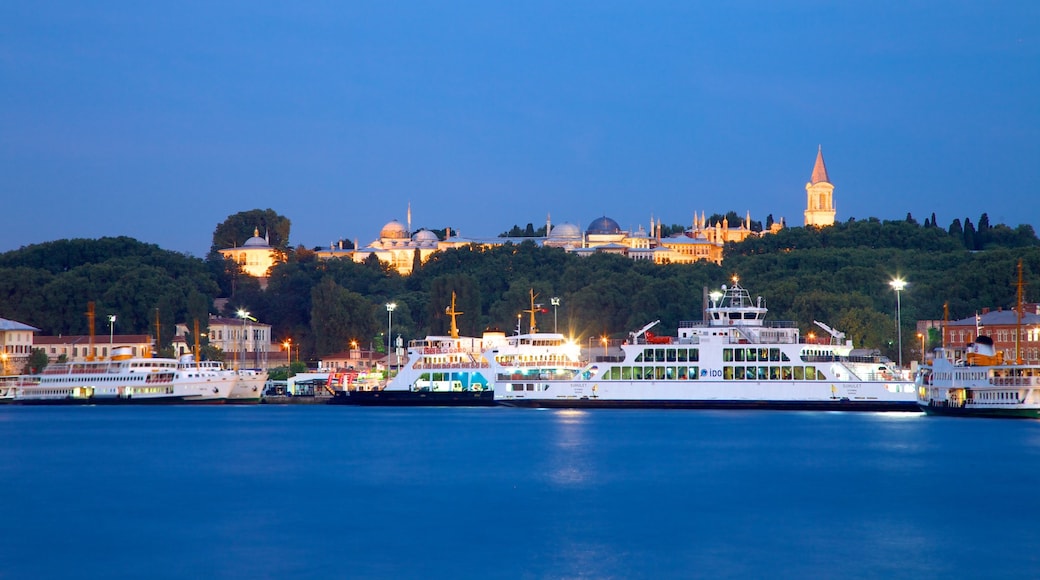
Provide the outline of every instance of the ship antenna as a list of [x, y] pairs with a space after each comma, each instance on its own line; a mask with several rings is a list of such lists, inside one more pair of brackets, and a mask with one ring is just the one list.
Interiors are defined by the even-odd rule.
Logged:
[[537, 331], [536, 326], [536, 319], [535, 314], [537, 310], [534, 301], [539, 295], [533, 292], [533, 288], [529, 291], [530, 299], [530, 309], [523, 311], [530, 313], [530, 333], [534, 335]]

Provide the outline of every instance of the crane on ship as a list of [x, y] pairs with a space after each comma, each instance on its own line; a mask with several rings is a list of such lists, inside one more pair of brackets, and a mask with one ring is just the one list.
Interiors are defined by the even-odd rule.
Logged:
[[841, 344], [844, 342], [846, 335], [844, 332], [838, 331], [819, 321], [813, 320], [814, 325], [815, 324], [831, 335], [833, 340], [833, 344]]

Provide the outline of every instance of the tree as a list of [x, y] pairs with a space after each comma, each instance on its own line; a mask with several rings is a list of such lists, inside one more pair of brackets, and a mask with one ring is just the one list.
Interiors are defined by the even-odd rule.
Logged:
[[49, 358], [44, 349], [34, 348], [32, 350], [25, 368], [22, 370], [23, 374], [32, 374], [41, 373], [47, 366], [49, 362]]
[[314, 351], [319, 356], [345, 350], [351, 339], [361, 336], [367, 336], [376, 330], [373, 305], [360, 295], [349, 291], [336, 284], [332, 279], [327, 277], [311, 290], [311, 324], [314, 341]]

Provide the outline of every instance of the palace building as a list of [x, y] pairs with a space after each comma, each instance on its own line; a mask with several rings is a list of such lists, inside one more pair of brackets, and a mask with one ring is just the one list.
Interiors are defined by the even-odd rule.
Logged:
[[248, 238], [241, 247], [235, 247], [218, 250], [225, 258], [235, 261], [246, 274], [260, 279], [261, 287], [265, 287], [270, 268], [276, 263], [280, 256], [280, 252], [269, 244], [269, 236], [260, 237], [258, 228], [254, 228], [254, 237]]

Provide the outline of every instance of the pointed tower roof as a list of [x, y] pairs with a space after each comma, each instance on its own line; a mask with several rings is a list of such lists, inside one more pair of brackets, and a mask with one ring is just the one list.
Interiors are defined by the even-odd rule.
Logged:
[[822, 145], [820, 145], [818, 149], [818, 153], [813, 170], [810, 184], [814, 184], [824, 182], [830, 183], [822, 154]]

